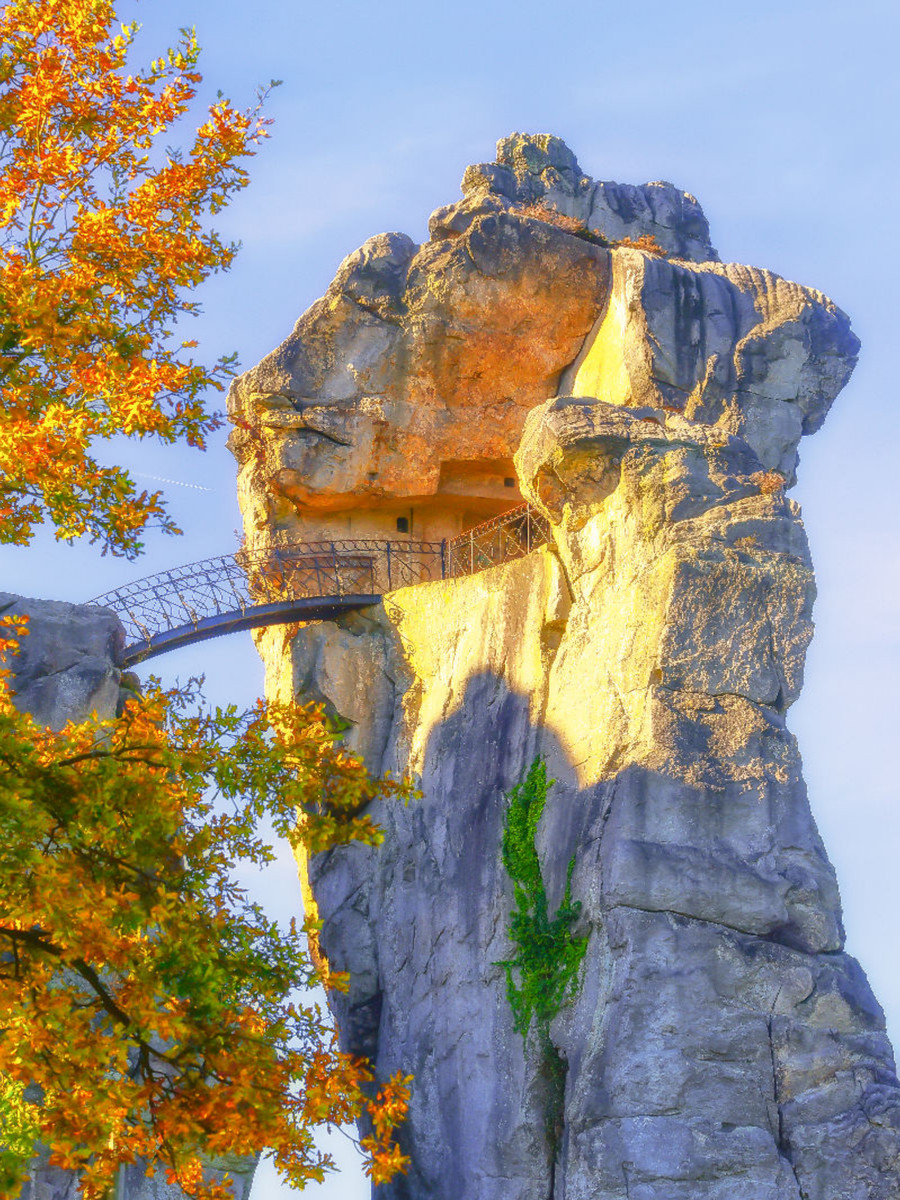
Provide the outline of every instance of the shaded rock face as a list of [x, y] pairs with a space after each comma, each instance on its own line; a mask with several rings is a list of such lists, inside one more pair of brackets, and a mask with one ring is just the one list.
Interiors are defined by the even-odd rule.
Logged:
[[[768, 273], [715, 261], [693, 200], [664, 212], [688, 216], [678, 262], [628, 246], [610, 248], [605, 303], [556, 382], [556, 394], [528, 402], [513, 458], [520, 491], [550, 521], [553, 545], [478, 575], [397, 590], [381, 604], [338, 622], [259, 634], [271, 696], [324, 698], [353, 724], [348, 737], [374, 768], [412, 772], [423, 798], [374, 812], [386, 835], [380, 848], [342, 847], [300, 865], [322, 920], [321, 944], [333, 967], [351, 972], [350, 992], [333, 1000], [343, 1044], [374, 1059], [379, 1075], [402, 1069], [416, 1076], [410, 1117], [401, 1137], [413, 1161], [408, 1175], [378, 1190], [393, 1200], [891, 1200], [900, 1196], [900, 1091], [882, 1014], [857, 963], [845, 953], [836, 880], [813, 821], [786, 712], [800, 690], [815, 584], [799, 510], [789, 496], [801, 434], [816, 430], [852, 368], [858, 347], [846, 317], [824, 296]], [[571, 891], [581, 906], [574, 934], [588, 939], [575, 994], [550, 1023], [551, 1055], [532, 1029], [524, 1041], [514, 1029], [504, 973], [514, 895], [499, 854], [508, 793], [540, 754], [554, 780], [535, 838], [551, 911], [561, 902], [572, 857]], [[557, 140], [515, 138], [500, 144], [497, 163], [469, 169], [463, 204], [438, 213], [439, 232], [475, 207], [541, 187], [595, 212], [597, 192]], [[648, 191], [609, 184], [602, 194], [632, 197], [631, 214]], [[555, 259], [547, 258], [543, 294], [552, 293]], [[268, 500], [247, 502], [251, 529]]]
[[29, 633], [20, 640], [19, 649], [8, 664], [13, 673], [11, 683], [17, 707], [51, 729], [58, 730], [68, 721], [84, 719], [96, 711], [103, 719], [115, 715], [119, 703], [121, 670], [118, 665], [124, 642], [124, 634], [118, 618], [111, 611], [55, 601], [35, 600], [0, 592], [0, 616], [28, 616]]

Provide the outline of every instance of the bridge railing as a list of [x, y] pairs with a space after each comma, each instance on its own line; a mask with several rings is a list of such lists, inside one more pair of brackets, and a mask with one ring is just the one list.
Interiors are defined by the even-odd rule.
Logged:
[[199, 623], [218, 613], [245, 612], [254, 607], [276, 605], [308, 597], [365, 595], [373, 597], [394, 589], [443, 577], [446, 549], [444, 543], [392, 542], [365, 539], [303, 543], [292, 546], [246, 550], [177, 567], [120, 587], [92, 600], [91, 604], [114, 609], [122, 620], [128, 642], [151, 639], [163, 630]]
[[[358, 539], [313, 542], [246, 550], [177, 567], [122, 586], [89, 602], [116, 611], [126, 628], [126, 661], [136, 661], [169, 648], [236, 629], [295, 620], [322, 618], [339, 610], [374, 602], [380, 594], [419, 583], [470, 574], [524, 555], [549, 540], [549, 523], [526, 504], [484, 523], [451, 540], [439, 542], [393, 541]], [[313, 604], [320, 599], [334, 601], [330, 604]]]
[[528, 554], [534, 549], [550, 541], [550, 526], [546, 518], [530, 505], [523, 504], [475, 527], [447, 542], [446, 558], [447, 562], [446, 576], [451, 577], [465, 576]]

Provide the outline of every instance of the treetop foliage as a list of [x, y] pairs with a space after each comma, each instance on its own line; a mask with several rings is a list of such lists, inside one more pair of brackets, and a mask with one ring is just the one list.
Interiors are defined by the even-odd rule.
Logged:
[[199, 49], [193, 31], [182, 31], [180, 43], [143, 70], [131, 69], [137, 24], [117, 26], [112, 0], [7, 0], [0, 10], [0, 542], [26, 544], [42, 521], [50, 520], [60, 540], [86, 535], [109, 551], [133, 557], [141, 548], [140, 535], [150, 522], [176, 533], [159, 492], [139, 492], [125, 469], [97, 463], [92, 447], [118, 434], [202, 446], [220, 421], [204, 408], [204, 392], [222, 389], [235, 364], [229, 356], [208, 367], [192, 354], [196, 342], [179, 339], [174, 327], [199, 310], [189, 292], [212, 273], [229, 268], [237, 248], [205, 225], [249, 179], [242, 162], [267, 133], [259, 105], [241, 111], [220, 97], [185, 149], [168, 148], [165, 140], [197, 96]]

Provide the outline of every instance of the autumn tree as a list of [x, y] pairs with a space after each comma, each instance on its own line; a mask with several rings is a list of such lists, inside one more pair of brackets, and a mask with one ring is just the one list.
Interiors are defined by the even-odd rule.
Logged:
[[373, 800], [403, 794], [402, 783], [372, 779], [314, 712], [260, 705], [249, 714], [201, 709], [190, 691], [165, 694], [153, 688], [127, 705], [120, 719], [72, 724], [57, 735], [39, 727], [0, 690], [0, 1138], [0, 1197], [17, 1197], [34, 1144], [49, 1145], [55, 1164], [79, 1173], [84, 1200], [104, 1200], [119, 1165], [141, 1160], [195, 1196], [216, 1200], [231, 1195], [227, 1187], [204, 1178], [203, 1163], [218, 1155], [251, 1155], [268, 1146], [285, 1180], [296, 1186], [321, 1178], [331, 1162], [314, 1148], [313, 1130], [323, 1123], [342, 1125], [367, 1112], [373, 1132], [361, 1142], [374, 1180], [387, 1179], [405, 1164], [391, 1133], [405, 1110], [409, 1081], [397, 1075], [373, 1094], [369, 1066], [337, 1051], [328, 1021], [316, 1005], [291, 998], [320, 978], [296, 926], [284, 932], [234, 883], [233, 868], [240, 861], [263, 865], [273, 857], [259, 825], [267, 817], [280, 835], [312, 852], [345, 840], [378, 841], [379, 832], [362, 812]]
[[140, 549], [140, 533], [152, 522], [172, 531], [159, 493], [139, 492], [122, 466], [98, 464], [93, 447], [117, 435], [178, 440], [200, 447], [219, 420], [204, 408], [204, 393], [222, 388], [233, 364], [228, 357], [208, 366], [193, 357], [194, 343], [175, 332], [198, 308], [189, 293], [212, 273], [229, 268], [235, 252], [207, 223], [249, 179], [243, 162], [262, 138], [267, 124], [258, 107], [243, 111], [220, 98], [184, 149], [171, 148], [167, 141], [196, 98], [198, 49], [194, 34], [183, 30], [181, 42], [142, 71], [132, 64], [137, 24], [116, 27], [111, 0], [7, 0], [0, 17], [0, 541], [26, 544], [38, 524], [49, 519], [61, 539], [86, 535], [110, 551], [132, 556]]
[[[119, 1165], [139, 1161], [166, 1172], [190, 1195], [214, 1200], [228, 1193], [202, 1170], [208, 1155], [254, 1153], [269, 1146], [283, 1175], [297, 1187], [328, 1169], [312, 1142], [313, 1128], [369, 1114], [368, 1170], [379, 1181], [404, 1166], [391, 1132], [405, 1109], [409, 1081], [399, 1077], [375, 1086], [368, 1065], [339, 1054], [323, 1014], [291, 996], [318, 976], [296, 928], [283, 933], [235, 886], [231, 867], [241, 859], [263, 864], [273, 853], [259, 831], [263, 818], [311, 851], [348, 839], [378, 840], [363, 811], [375, 798], [396, 798], [406, 787], [389, 779], [373, 781], [328, 730], [321, 713], [259, 707], [250, 714], [203, 711], [193, 693], [135, 695], [118, 721], [90, 720], [50, 734], [17, 710], [0, 678], [0, 1199], [17, 1196], [31, 1147], [41, 1141], [57, 1164], [79, 1173], [84, 1200], [105, 1198]], [[0, 542], [26, 544], [44, 520], [64, 539], [86, 536], [111, 552], [134, 556], [148, 523], [173, 528], [158, 494], [138, 493], [125, 469], [95, 462], [96, 445], [118, 435], [202, 444], [219, 419], [204, 408], [204, 393], [222, 386], [233, 362], [202, 365], [177, 329], [196, 309], [189, 292], [212, 272], [228, 268], [235, 250], [205, 224], [248, 179], [242, 163], [266, 131], [258, 108], [242, 111], [219, 99], [183, 151], [167, 147], [201, 84], [193, 34], [143, 71], [134, 66], [136, 25], [117, 28], [110, 0], [6, 0], [0, 23]], [[1, 653], [28, 631], [13, 627], [0, 640]]]

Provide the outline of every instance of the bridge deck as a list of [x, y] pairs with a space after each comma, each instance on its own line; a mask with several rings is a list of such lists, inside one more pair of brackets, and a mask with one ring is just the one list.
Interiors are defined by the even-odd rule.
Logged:
[[129, 666], [174, 649], [236, 631], [298, 621], [324, 620], [375, 603], [386, 592], [423, 582], [466, 575], [524, 555], [550, 539], [547, 520], [526, 504], [446, 542], [382, 541], [375, 539], [301, 543], [243, 551], [186, 565], [130, 583], [88, 602], [115, 611], [126, 629], [124, 665]]

